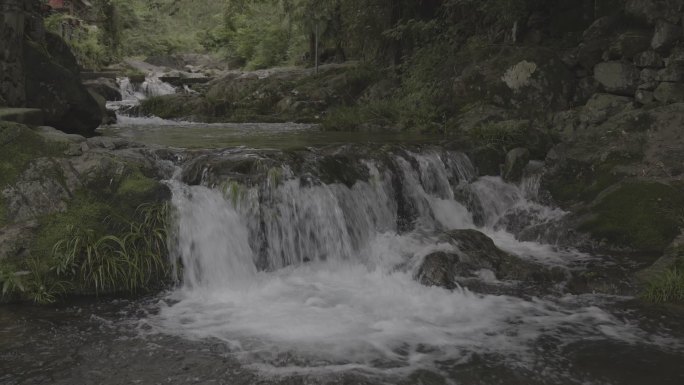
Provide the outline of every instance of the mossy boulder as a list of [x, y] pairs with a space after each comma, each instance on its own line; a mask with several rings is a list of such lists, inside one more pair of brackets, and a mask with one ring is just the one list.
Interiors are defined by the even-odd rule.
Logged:
[[[30, 271], [22, 285], [13, 286], [18, 297], [43, 302], [53, 301], [60, 294], [88, 294], [110, 292], [130, 292], [155, 285], [166, 273], [163, 215], [171, 193], [167, 186], [160, 182], [161, 176], [154, 166], [154, 155], [143, 148], [121, 142], [95, 138], [88, 139], [59, 132], [53, 129], [33, 129], [16, 123], [0, 122], [0, 251], [0, 281], [22, 277], [13, 272]], [[99, 259], [95, 265], [82, 256], [95, 250]], [[108, 266], [117, 266], [106, 277], [101, 275]], [[128, 258], [141, 264], [129, 269]], [[60, 244], [62, 254], [56, 255], [53, 250]], [[73, 260], [68, 258], [69, 250], [73, 250]], [[79, 152], [70, 151], [73, 146], [78, 146]]]
[[605, 241], [608, 245], [620, 247], [627, 247], [637, 251], [649, 253], [661, 253], [679, 233], [679, 227], [684, 214], [684, 191], [680, 188], [660, 182], [632, 180], [624, 182], [606, 191], [598, 197], [590, 209], [590, 213], [578, 228], [591, 234], [594, 239], [601, 241]]

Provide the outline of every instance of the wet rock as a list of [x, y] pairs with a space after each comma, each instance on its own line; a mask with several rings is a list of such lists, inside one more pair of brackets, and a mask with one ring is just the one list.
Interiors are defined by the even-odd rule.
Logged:
[[659, 101], [663, 103], [673, 103], [684, 102], [684, 84], [678, 83], [662, 82], [655, 90], [653, 93], [654, 98]]
[[656, 24], [655, 31], [651, 43], [651, 48], [657, 51], [662, 52], [668, 51], [682, 36], [682, 29], [678, 26], [663, 20], [659, 20]]
[[594, 77], [602, 86], [607, 92], [622, 95], [632, 96], [637, 88], [640, 74], [634, 65], [629, 63], [623, 62], [614, 61], [610, 62], [605, 62], [597, 64], [594, 68]]
[[527, 165], [530, 159], [530, 151], [526, 148], [516, 148], [509, 151], [506, 155], [503, 171], [502, 173], [505, 180], [513, 182], [519, 181], [523, 175], [523, 171]]
[[426, 256], [416, 275], [418, 281], [427, 286], [437, 286], [449, 289], [453, 289], [459, 286], [465, 286], [477, 290], [488, 290], [481, 283], [497, 283], [497, 281], [530, 281], [536, 283], [547, 283], [555, 281], [563, 276], [562, 272], [548, 270], [537, 264], [523, 260], [498, 248], [491, 239], [481, 232], [474, 230], [452, 230], [440, 237], [440, 241], [451, 243], [457, 249], [453, 251], [439, 251]]

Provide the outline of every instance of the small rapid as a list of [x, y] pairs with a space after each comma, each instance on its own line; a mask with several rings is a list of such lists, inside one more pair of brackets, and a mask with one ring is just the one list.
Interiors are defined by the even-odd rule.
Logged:
[[[541, 376], [552, 382], [564, 379], [561, 348], [582, 341], [608, 341], [628, 345], [635, 343], [680, 349], [679, 342], [645, 332], [599, 305], [613, 300], [595, 295], [568, 295], [560, 282], [544, 291], [505, 290], [521, 283], [499, 280], [493, 271], [481, 270], [474, 279], [504, 288], [501, 294], [480, 293], [461, 284], [454, 290], [422, 285], [417, 278], [426, 255], [438, 252], [459, 252], [459, 243], [446, 242], [438, 235], [453, 229], [473, 229], [488, 235], [498, 247], [529, 262], [568, 271], [592, 257], [574, 250], [536, 242], [522, 242], [516, 239], [518, 229], [546, 225], [560, 220], [566, 213], [538, 202], [538, 175], [528, 175], [518, 186], [494, 177], [479, 177], [464, 153], [422, 147], [415, 150], [375, 151], [351, 157], [331, 168], [331, 161], [340, 155], [317, 155], [303, 160], [277, 153], [240, 150], [241, 163], [254, 165], [259, 171], [220, 170], [220, 161], [236, 164], [235, 152], [218, 152], [187, 167], [170, 183], [177, 222], [172, 251], [183, 271], [182, 284], [160, 303], [159, 313], [147, 321], [154, 331], [194, 339], [219, 339], [239, 361], [264, 373], [282, 375], [351, 372], [391, 379], [424, 370], [445, 375], [451, 367], [478, 359], [492, 360], [502, 365], [534, 372], [539, 365], [557, 366]], [[192, 166], [200, 179], [189, 183]], [[524, 222], [511, 224], [511, 215]]]

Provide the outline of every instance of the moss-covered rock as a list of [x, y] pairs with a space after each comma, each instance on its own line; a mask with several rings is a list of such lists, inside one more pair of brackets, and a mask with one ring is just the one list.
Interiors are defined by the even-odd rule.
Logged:
[[[14, 123], [0, 122], [0, 254], [0, 284], [13, 280], [11, 286], [17, 298], [31, 299], [40, 302], [50, 302], [65, 294], [90, 294], [108, 292], [132, 292], [155, 286], [165, 278], [167, 273], [164, 220], [166, 203], [170, 197], [170, 191], [150, 164], [151, 155], [140, 148], [130, 148], [124, 143], [90, 139], [64, 134], [57, 135], [53, 130], [36, 130]], [[81, 150], [78, 154], [68, 151], [71, 145], [78, 145]], [[28, 270], [28, 275], [14, 273]]]
[[680, 222], [684, 215], [684, 192], [679, 188], [659, 182], [634, 180], [622, 183], [602, 194], [591, 208], [591, 215], [580, 225], [579, 229], [588, 232], [597, 240], [603, 240], [614, 246], [628, 247], [639, 251], [657, 253], [662, 252], [679, 233]]

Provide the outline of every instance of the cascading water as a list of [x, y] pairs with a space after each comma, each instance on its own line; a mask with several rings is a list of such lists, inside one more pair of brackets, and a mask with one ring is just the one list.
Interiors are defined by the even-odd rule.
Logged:
[[107, 108], [117, 113], [117, 121], [126, 123], [130, 123], [136, 119], [128, 116], [122, 112], [131, 107], [137, 106], [141, 101], [150, 97], [174, 94], [176, 91], [175, 87], [170, 84], [163, 82], [158, 75], [150, 73], [146, 77], [144, 82], [140, 83], [135, 83], [131, 82], [130, 78], [126, 77], [117, 78], [117, 82], [123, 99], [119, 101], [113, 101], [107, 102]]
[[[458, 252], [459, 245], [442, 241], [438, 235], [445, 230], [476, 229], [490, 236], [499, 247], [529, 261], [569, 267], [586, 256], [572, 250], [558, 250], [550, 245], [518, 241], [507, 229], [507, 214], [525, 211], [529, 226], [556, 220], [565, 214], [530, 200], [536, 195], [534, 179], [527, 179], [519, 187], [492, 177], [478, 178], [467, 157], [458, 152], [424, 149], [413, 152], [399, 150], [376, 155], [365, 155], [341, 164], [344, 169], [330, 171], [330, 156], [313, 156], [313, 160], [239, 150], [246, 171], [220, 170], [220, 161], [228, 157], [235, 164], [235, 152], [218, 153], [194, 165], [201, 175], [201, 184], [190, 186], [179, 180], [190, 176], [187, 166], [183, 177], [170, 182], [177, 214], [177, 230], [173, 250], [183, 265], [183, 282], [149, 322], [159, 330], [192, 338], [216, 338], [227, 342], [233, 354], [261, 371], [279, 373], [330, 373], [349, 371], [386, 376], [403, 375], [422, 369], [439, 372], [477, 357], [490, 357], [503, 364], [530, 369], [539, 364], [542, 341], [555, 346], [585, 339], [651, 343], [650, 339], [631, 325], [586, 302], [583, 296], [486, 295], [459, 288], [453, 291], [421, 285], [415, 278], [425, 256], [436, 251]], [[515, 283], [498, 281], [490, 271], [481, 277], [504, 287]]]

